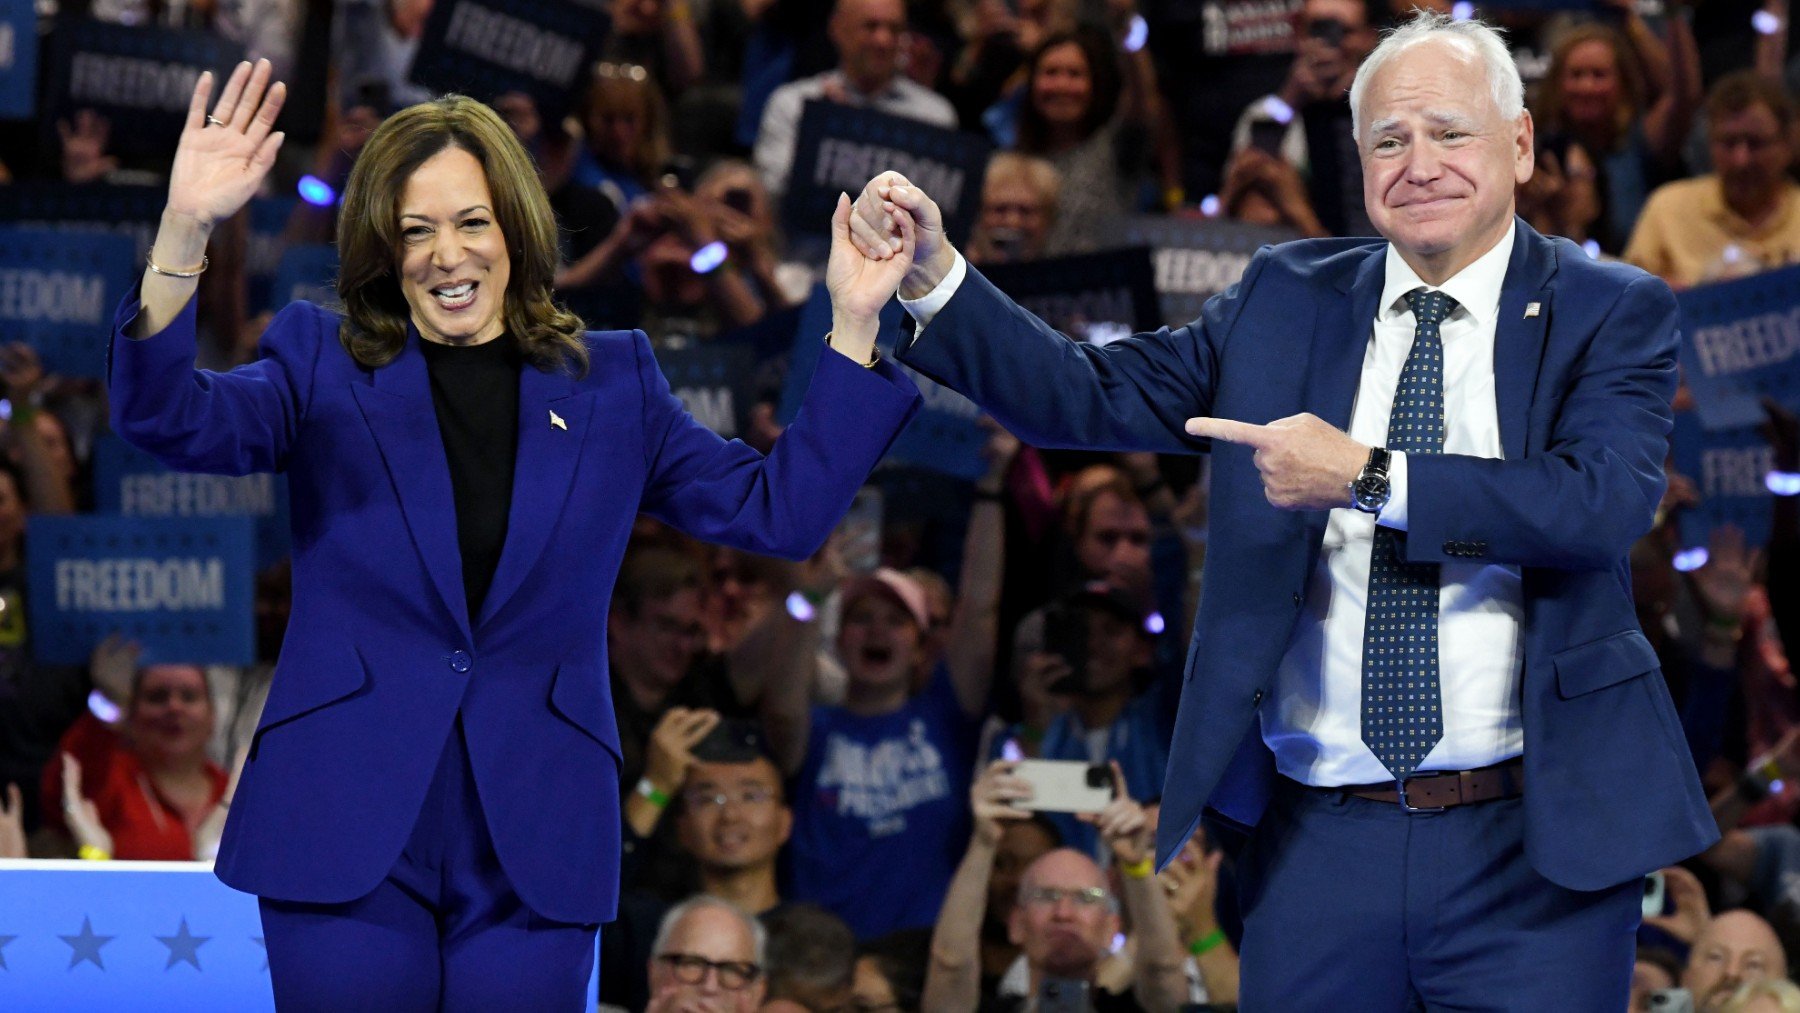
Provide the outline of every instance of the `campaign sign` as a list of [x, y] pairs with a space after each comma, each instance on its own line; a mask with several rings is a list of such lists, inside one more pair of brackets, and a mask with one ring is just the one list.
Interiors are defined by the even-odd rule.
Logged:
[[1672, 445], [1675, 470], [1692, 479], [1701, 497], [1698, 506], [1685, 508], [1680, 516], [1680, 531], [1683, 548], [1706, 547], [1712, 529], [1729, 524], [1743, 530], [1747, 546], [1757, 547], [1766, 543], [1771, 529], [1772, 497], [1764, 482], [1772, 466], [1773, 450], [1755, 425], [1723, 430], [1708, 429], [1693, 411], [1676, 414]]
[[1136, 215], [1117, 219], [1113, 239], [1115, 246], [1150, 246], [1155, 270], [1155, 286], [1161, 305], [1162, 322], [1172, 326], [1184, 325], [1198, 318], [1206, 300], [1236, 283], [1259, 247], [1301, 238], [1294, 230], [1213, 218], [1199, 219], [1169, 216]]
[[[172, 1013], [227, 1010], [242, 1013], [274, 1010], [264, 935], [256, 897], [225, 886], [204, 863], [21, 859], [0, 861], [0, 1010], [21, 1011]], [[586, 995], [595, 995], [597, 968], [591, 971]]]
[[233, 66], [243, 58], [243, 47], [213, 32], [121, 25], [66, 16], [58, 20], [51, 37], [51, 70], [42, 119], [47, 143], [56, 141], [55, 121], [72, 118], [77, 109], [92, 109], [110, 122], [109, 149], [123, 155], [172, 155], [184, 125], [196, 81], [204, 71], [213, 70], [216, 82], [226, 81]]
[[454, 91], [487, 101], [512, 90], [531, 95], [548, 120], [561, 119], [587, 84], [587, 74], [610, 30], [610, 17], [595, 4], [555, 0], [439, 0], [427, 20], [410, 72], [410, 80], [438, 92]]
[[24, 340], [35, 348], [46, 370], [68, 376], [101, 378], [105, 376], [106, 356], [115, 310], [138, 273], [130, 240], [119, 235], [67, 233], [0, 227], [0, 334], [11, 340]]
[[[981, 453], [987, 437], [977, 423], [982, 411], [966, 397], [903, 365], [895, 362], [917, 386], [923, 398], [923, 407], [891, 447], [886, 460], [914, 465], [970, 480], [980, 478], [986, 469]], [[821, 283], [801, 310], [791, 356], [787, 383], [778, 417], [784, 425], [792, 422], [798, 411], [821, 354], [840, 354], [826, 349], [822, 339], [831, 329], [830, 298]], [[897, 300], [890, 300], [881, 313], [877, 345], [890, 362], [899, 336], [902, 310]]]
[[172, 519], [89, 515], [33, 517], [27, 531], [28, 583], [36, 658], [45, 663], [86, 664], [95, 645], [115, 630], [143, 645], [145, 662], [249, 664], [254, 661], [252, 523], [244, 518], [194, 518]]
[[1709, 430], [1730, 430], [1759, 424], [1764, 418], [1759, 398], [1766, 395], [1792, 407], [1800, 405], [1800, 267], [1789, 267], [1733, 281], [1695, 287], [1679, 294], [1683, 333], [1681, 353], [1684, 380], [1693, 393], [1702, 424]]
[[0, 119], [26, 119], [32, 116], [34, 109], [34, 93], [37, 74], [37, 39], [35, 5], [33, 0], [0, 0]]
[[282, 255], [271, 286], [266, 308], [276, 312], [292, 302], [304, 300], [323, 306], [336, 306], [338, 301], [335, 283], [338, 270], [337, 247], [327, 244], [301, 244], [288, 247]]
[[13, 227], [49, 229], [64, 233], [122, 234], [133, 241], [133, 264], [142, 265], [152, 246], [166, 199], [166, 188], [153, 186], [117, 186], [102, 184], [75, 184], [27, 181], [0, 187], [0, 223]]
[[755, 399], [753, 384], [756, 364], [754, 350], [747, 342], [731, 340], [727, 334], [718, 339], [694, 343], [679, 349], [659, 349], [654, 353], [657, 363], [672, 391], [695, 419], [723, 438], [734, 439], [742, 435]]
[[255, 524], [255, 567], [260, 571], [286, 556], [290, 550], [289, 505], [285, 475], [266, 473], [232, 476], [174, 471], [112, 433], [97, 437], [93, 450], [96, 508], [100, 513], [153, 518], [247, 518]]
[[978, 213], [986, 166], [993, 146], [986, 138], [864, 108], [820, 100], [806, 101], [795, 141], [794, 157], [782, 205], [785, 225], [791, 235], [826, 235], [840, 192], [856, 197], [873, 177], [887, 170], [897, 171], [933, 197], [943, 214], [947, 234], [957, 244], [966, 240]]
[[1055, 329], [1083, 341], [1102, 345], [1137, 331], [1153, 330], [1161, 325], [1162, 313], [1158, 303], [1150, 248], [1137, 247], [983, 267], [980, 271], [1000, 290]]
[[287, 197], [257, 197], [249, 203], [249, 230], [245, 260], [247, 303], [253, 313], [270, 308], [276, 274], [287, 247], [283, 240], [287, 223], [298, 201]]

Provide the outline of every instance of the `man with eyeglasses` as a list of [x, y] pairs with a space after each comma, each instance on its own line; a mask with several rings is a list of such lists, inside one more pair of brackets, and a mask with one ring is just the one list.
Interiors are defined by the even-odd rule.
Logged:
[[648, 968], [652, 997], [645, 1013], [750, 1013], [760, 1007], [765, 992], [762, 963], [767, 936], [760, 923], [729, 902], [703, 893], [672, 908], [663, 919]]

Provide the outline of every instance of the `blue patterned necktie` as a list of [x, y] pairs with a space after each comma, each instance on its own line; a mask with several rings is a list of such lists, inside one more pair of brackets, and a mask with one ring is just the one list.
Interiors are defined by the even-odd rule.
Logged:
[[[1398, 780], [1410, 776], [1443, 735], [1438, 638], [1440, 573], [1438, 563], [1405, 563], [1397, 550], [1398, 533], [1377, 525], [1373, 541], [1363, 648], [1362, 737], [1367, 746]], [[1390, 416], [1387, 450], [1415, 455], [1442, 453], [1444, 436], [1443, 349], [1439, 326], [1458, 304], [1448, 295], [1419, 288], [1405, 295], [1416, 321], [1412, 347], [1401, 373]]]

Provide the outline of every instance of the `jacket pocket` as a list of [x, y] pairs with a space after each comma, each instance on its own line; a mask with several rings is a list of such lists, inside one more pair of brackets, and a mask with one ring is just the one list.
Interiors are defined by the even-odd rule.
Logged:
[[350, 644], [337, 644], [325, 649], [306, 649], [290, 653], [284, 650], [272, 679], [268, 698], [259, 721], [259, 730], [267, 729], [359, 693], [370, 681], [367, 665], [359, 652]]
[[559, 665], [552, 684], [550, 704], [555, 712], [610, 751], [622, 763], [622, 754], [610, 692], [610, 682], [603, 666], [597, 663], [566, 661]]
[[1555, 669], [1560, 697], [1567, 699], [1595, 691], [1659, 669], [1659, 662], [1652, 647], [1640, 631], [1632, 629], [1559, 651], [1550, 660]]

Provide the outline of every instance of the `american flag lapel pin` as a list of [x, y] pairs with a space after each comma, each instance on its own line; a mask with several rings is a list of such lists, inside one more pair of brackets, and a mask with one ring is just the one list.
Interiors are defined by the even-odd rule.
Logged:
[[1525, 319], [1534, 318], [1540, 316], [1541, 302], [1534, 301], [1527, 304], [1524, 314]]
[[567, 431], [566, 421], [553, 410], [549, 410], [549, 415], [550, 425], [554, 428]]

